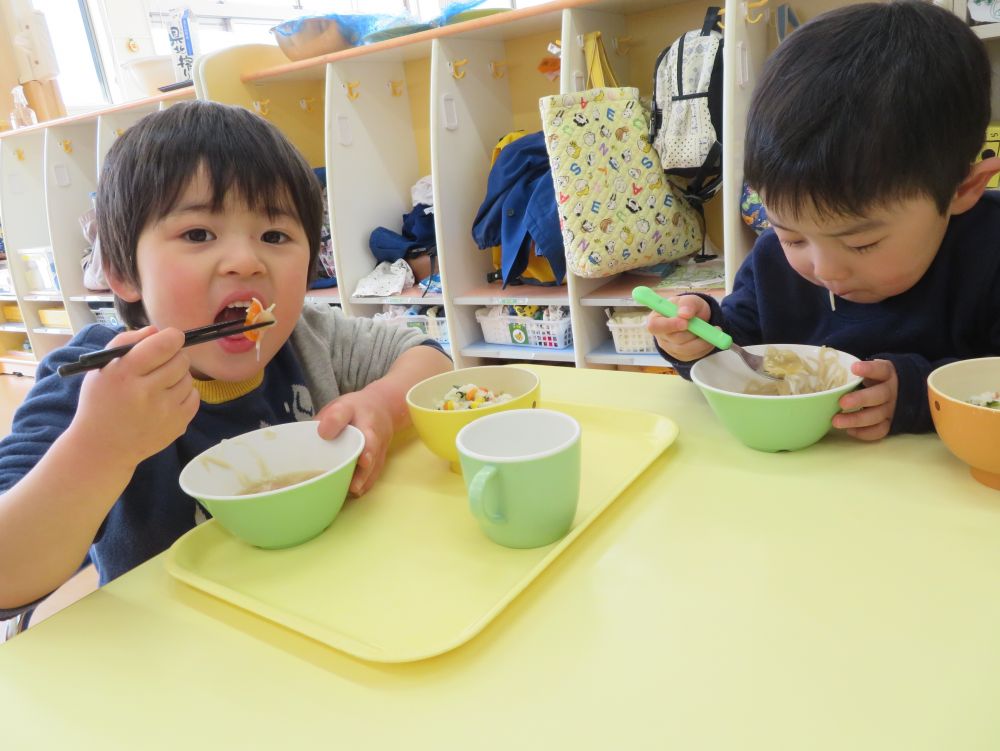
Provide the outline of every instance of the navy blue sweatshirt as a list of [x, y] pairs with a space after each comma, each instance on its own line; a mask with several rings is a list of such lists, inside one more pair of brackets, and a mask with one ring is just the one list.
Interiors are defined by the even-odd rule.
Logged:
[[[701, 295], [712, 306], [711, 324], [721, 326], [738, 345], [798, 343], [829, 346], [865, 359], [885, 359], [894, 363], [900, 386], [890, 433], [919, 433], [933, 430], [926, 391], [926, 378], [934, 368], [956, 360], [1000, 355], [1000, 193], [988, 192], [971, 210], [952, 217], [936, 257], [923, 277], [908, 291], [877, 303], [855, 303], [837, 298], [835, 311], [831, 309], [827, 290], [804, 279], [791, 268], [773, 231], [763, 233], [737, 273], [732, 293], [719, 302], [710, 296]], [[664, 355], [684, 378], [690, 378], [691, 362], [676, 362]]]

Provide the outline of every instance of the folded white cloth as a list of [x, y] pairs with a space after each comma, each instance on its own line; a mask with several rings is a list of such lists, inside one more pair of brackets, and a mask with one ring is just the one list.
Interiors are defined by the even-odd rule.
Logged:
[[384, 262], [378, 264], [375, 269], [359, 281], [354, 292], [354, 296], [365, 297], [385, 297], [399, 294], [405, 289], [414, 285], [415, 281], [412, 271], [404, 259], [400, 259], [392, 263]]
[[429, 206], [424, 212], [428, 214], [433, 213], [433, 205], [434, 201], [432, 183], [432, 177], [429, 175], [419, 179], [411, 188], [411, 195], [412, 203], [414, 207], [420, 204], [425, 204]]

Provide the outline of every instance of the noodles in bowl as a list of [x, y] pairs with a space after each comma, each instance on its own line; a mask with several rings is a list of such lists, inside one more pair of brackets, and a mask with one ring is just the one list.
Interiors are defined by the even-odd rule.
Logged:
[[849, 370], [841, 363], [837, 350], [821, 345], [813, 356], [801, 354], [792, 349], [768, 345], [764, 355], [764, 368], [769, 374], [780, 377], [779, 381], [755, 379], [746, 384], [745, 394], [781, 396], [811, 394], [837, 388], [845, 384], [851, 376]]
[[772, 452], [805, 448], [821, 439], [830, 428], [833, 416], [840, 411], [839, 398], [859, 386], [862, 379], [852, 374], [850, 368], [858, 358], [838, 350], [810, 345], [780, 344], [776, 345], [752, 345], [744, 348], [755, 354], [767, 356], [769, 346], [773, 349], [770, 365], [778, 372], [781, 368], [786, 375], [780, 382], [753, 375], [735, 353], [728, 350], [717, 352], [697, 362], [691, 371], [691, 379], [699, 388], [718, 418], [734, 436], [751, 448]]

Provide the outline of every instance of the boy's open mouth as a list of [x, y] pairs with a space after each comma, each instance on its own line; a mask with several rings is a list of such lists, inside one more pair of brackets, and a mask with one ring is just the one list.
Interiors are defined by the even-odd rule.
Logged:
[[247, 314], [247, 310], [251, 303], [249, 299], [248, 300], [234, 301], [219, 311], [214, 320], [215, 324], [227, 321], [241, 321], [245, 320]]

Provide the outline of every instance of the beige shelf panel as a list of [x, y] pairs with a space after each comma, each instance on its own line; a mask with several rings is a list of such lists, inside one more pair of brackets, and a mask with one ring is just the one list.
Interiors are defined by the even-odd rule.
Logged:
[[545, 286], [525, 284], [516, 286], [509, 286], [505, 289], [498, 283], [486, 284], [471, 289], [455, 297], [455, 304], [460, 305], [569, 305], [569, 296], [568, 289], [565, 285], [555, 286]]

